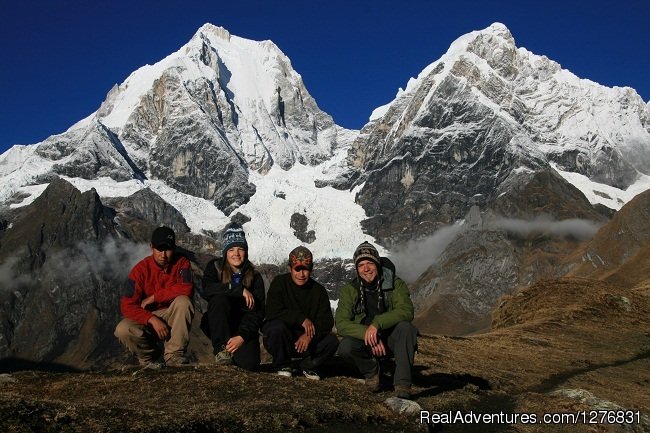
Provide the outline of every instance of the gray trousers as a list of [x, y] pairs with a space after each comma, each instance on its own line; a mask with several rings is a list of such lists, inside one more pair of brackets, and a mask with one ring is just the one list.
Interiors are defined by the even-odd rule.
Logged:
[[[393, 378], [393, 385], [408, 386], [412, 385], [412, 369], [414, 362], [414, 357], [417, 341], [418, 330], [410, 322], [402, 321], [392, 328], [381, 331], [381, 339], [393, 355], [395, 360], [395, 372]], [[343, 337], [338, 349], [338, 354], [345, 359], [352, 362], [365, 378], [370, 378], [379, 373], [379, 363], [377, 359], [363, 340], [351, 337]]]

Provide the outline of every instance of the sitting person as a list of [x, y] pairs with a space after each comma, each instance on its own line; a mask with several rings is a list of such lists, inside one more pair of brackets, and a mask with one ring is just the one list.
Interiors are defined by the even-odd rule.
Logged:
[[289, 273], [280, 275], [272, 280], [267, 296], [266, 313], [266, 321], [262, 329], [264, 346], [273, 358], [272, 366], [279, 375], [290, 377], [294, 374], [291, 364], [292, 356], [303, 358], [299, 364], [303, 374], [307, 379], [320, 380], [320, 375], [316, 369], [335, 354], [339, 341], [332, 332], [333, 317], [327, 292], [323, 286], [311, 278], [313, 263], [312, 253], [301, 245], [289, 253]]
[[195, 308], [192, 303], [193, 287], [191, 265], [187, 258], [175, 252], [175, 232], [167, 227], [158, 227], [153, 231], [150, 244], [152, 254], [142, 260], [134, 266], [123, 289], [120, 307], [124, 319], [119, 322], [115, 330], [115, 335], [123, 345], [135, 354], [142, 367], [156, 368], [162, 365], [159, 361], [160, 353], [160, 342], [164, 347], [163, 358], [165, 365], [174, 367], [188, 365], [189, 361], [185, 355], [189, 340], [190, 328]]
[[264, 317], [265, 289], [263, 279], [248, 259], [248, 246], [242, 226], [232, 222], [223, 233], [223, 257], [212, 260], [208, 263], [204, 271], [202, 296], [208, 301], [208, 308], [201, 321], [201, 328], [211, 340], [216, 363], [225, 365], [232, 364], [248, 370], [257, 370], [260, 365], [259, 331]]
[[414, 309], [406, 284], [395, 273], [394, 265], [388, 259], [380, 257], [376, 247], [364, 241], [355, 251], [353, 257], [357, 273], [356, 278], [341, 288], [336, 313], [336, 326], [338, 334], [342, 337], [338, 353], [344, 358], [352, 362], [364, 377], [367, 384], [374, 393], [380, 390], [380, 366], [378, 359], [393, 354], [395, 359], [395, 370], [392, 382], [399, 398], [411, 399], [412, 372], [418, 332], [411, 322], [414, 316]]

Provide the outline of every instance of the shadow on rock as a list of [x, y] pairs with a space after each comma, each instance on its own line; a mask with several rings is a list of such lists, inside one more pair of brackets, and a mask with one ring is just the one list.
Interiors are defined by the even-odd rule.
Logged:
[[444, 392], [461, 389], [469, 386], [481, 390], [490, 390], [493, 389], [486, 379], [468, 374], [446, 374], [442, 373], [430, 374], [422, 374], [422, 372], [427, 370], [428, 366], [415, 366], [414, 369], [413, 381], [416, 386], [426, 388], [423, 391], [412, 394], [414, 398], [428, 397], [435, 396]]
[[0, 373], [8, 373], [20, 371], [31, 371], [54, 372], [60, 373], [63, 372], [82, 372], [80, 370], [70, 366], [53, 362], [39, 362], [11, 357], [0, 359]]

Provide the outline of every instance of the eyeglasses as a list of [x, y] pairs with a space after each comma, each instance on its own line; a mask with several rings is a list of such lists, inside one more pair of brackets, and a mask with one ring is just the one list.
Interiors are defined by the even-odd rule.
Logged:
[[307, 267], [302, 265], [299, 265], [291, 269], [295, 272], [305, 271], [309, 271], [311, 270]]

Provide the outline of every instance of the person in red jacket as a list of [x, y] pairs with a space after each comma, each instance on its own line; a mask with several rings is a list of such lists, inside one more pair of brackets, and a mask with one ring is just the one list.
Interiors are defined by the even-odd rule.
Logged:
[[194, 313], [194, 307], [192, 303], [193, 289], [192, 273], [189, 260], [181, 254], [175, 253], [175, 232], [167, 227], [158, 227], [153, 232], [150, 245], [152, 254], [142, 260], [133, 267], [124, 288], [120, 306], [123, 320], [119, 322], [115, 330], [115, 335], [124, 346], [134, 353], [142, 367], [156, 365], [161, 355], [160, 342], [164, 348], [163, 358], [166, 366], [180, 366], [190, 364], [185, 354], [189, 339], [190, 326]]

